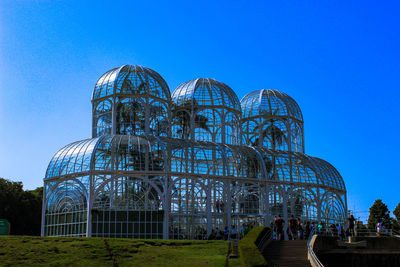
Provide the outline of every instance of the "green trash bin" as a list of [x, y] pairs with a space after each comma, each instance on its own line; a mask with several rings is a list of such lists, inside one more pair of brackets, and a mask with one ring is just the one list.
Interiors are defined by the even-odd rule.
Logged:
[[0, 219], [0, 235], [9, 235], [9, 224], [8, 220], [4, 219]]

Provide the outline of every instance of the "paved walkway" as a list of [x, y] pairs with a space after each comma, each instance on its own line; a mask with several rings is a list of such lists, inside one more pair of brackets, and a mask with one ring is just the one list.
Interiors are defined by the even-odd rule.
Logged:
[[307, 240], [277, 241], [273, 240], [264, 251], [263, 254], [267, 261], [269, 266], [280, 267], [303, 267], [305, 266], [310, 267], [311, 265], [307, 258]]

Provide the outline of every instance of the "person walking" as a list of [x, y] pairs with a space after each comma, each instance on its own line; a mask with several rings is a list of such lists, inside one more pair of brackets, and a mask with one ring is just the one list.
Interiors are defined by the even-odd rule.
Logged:
[[296, 239], [297, 231], [297, 224], [296, 220], [295, 220], [293, 215], [291, 215], [291, 218], [289, 220], [289, 238], [290, 240], [294, 240]]
[[276, 230], [277, 236], [277, 240], [282, 240], [283, 234], [283, 226], [285, 221], [282, 219], [280, 213], [277, 218], [276, 218], [274, 222]]
[[216, 230], [215, 239], [217, 240], [221, 240], [223, 237], [222, 232], [217, 226]]
[[301, 222], [300, 218], [298, 218], [297, 221], [297, 236], [299, 240], [303, 240], [304, 238], [304, 232]]
[[322, 234], [323, 228], [323, 224], [321, 220], [317, 226], [317, 232], [318, 234]]
[[342, 234], [342, 230], [340, 224], [336, 224], [336, 228], [337, 236], [341, 238]]
[[330, 232], [331, 236], [337, 236], [337, 231], [336, 233], [337, 228], [336, 230], [336, 225], [332, 223], [329, 227], [330, 228]]
[[223, 235], [224, 233], [224, 239], [225, 241], [228, 240], [229, 236], [229, 231], [228, 226], [225, 226], [224, 231]]
[[353, 215], [350, 215], [349, 219], [348, 217], [347, 219], [349, 223], [349, 228], [348, 228], [350, 235], [350, 236], [354, 236], [354, 235], [355, 219]]
[[231, 241], [232, 239], [236, 239], [237, 237], [237, 231], [234, 224], [233, 226], [232, 224], [230, 233], [230, 237]]
[[304, 235], [305, 239], [308, 239], [310, 235], [311, 231], [311, 226], [310, 221], [307, 221], [305, 227]]
[[381, 236], [380, 231], [381, 233], [382, 226], [383, 225], [379, 222], [376, 224], [377, 236]]

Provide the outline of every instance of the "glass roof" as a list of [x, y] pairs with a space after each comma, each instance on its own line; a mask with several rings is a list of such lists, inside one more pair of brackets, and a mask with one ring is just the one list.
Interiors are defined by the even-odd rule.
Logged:
[[276, 90], [270, 89], [263, 89], [256, 91], [252, 92], [243, 97], [241, 101], [242, 113], [242, 118], [249, 118], [261, 116], [265, 116], [272, 117], [270, 116], [281, 117], [291, 117], [298, 120], [303, 121], [302, 113], [297, 103], [289, 96], [283, 93]]
[[[241, 179], [251, 178], [261, 180], [269, 180], [283, 182], [312, 184], [345, 190], [343, 179], [334, 167], [325, 161], [299, 153], [293, 153], [285, 151], [275, 151], [264, 148], [254, 148], [246, 146], [230, 145], [225, 145], [208, 142], [181, 140], [164, 137], [158, 137], [150, 135], [144, 136], [112, 135], [78, 141], [66, 146], [54, 155], [48, 167], [45, 180], [63, 177], [63, 175], [74, 174], [87, 175], [97, 171], [108, 171], [112, 173], [116, 171], [143, 172], [159, 172], [164, 175], [169, 172], [174, 173], [201, 175], [232, 176]], [[187, 159], [187, 150], [193, 150], [193, 158]], [[275, 161], [276, 173], [271, 173], [273, 161]]]
[[68, 145], [64, 147], [55, 154], [50, 162], [46, 172], [46, 178], [50, 177], [54, 177], [61, 176], [67, 174], [82, 172], [86, 172], [90, 171], [91, 156], [93, 152], [99, 138], [93, 138], [75, 142]]
[[115, 68], [103, 74], [97, 82], [94, 89], [92, 97], [92, 101], [115, 94], [128, 94], [132, 95], [147, 94], [166, 100], [170, 100], [171, 96], [168, 85], [162, 77], [156, 72], [148, 68], [137, 65], [125, 65], [118, 68]]
[[206, 106], [210, 106], [218, 108], [222, 106], [241, 111], [240, 103], [238, 98], [234, 91], [230, 87], [225, 84], [214, 79], [206, 78], [201, 78], [189, 81], [184, 83], [177, 87], [175, 91], [173, 92], [172, 99], [175, 104], [180, 105], [186, 103], [190, 101], [192, 105]]

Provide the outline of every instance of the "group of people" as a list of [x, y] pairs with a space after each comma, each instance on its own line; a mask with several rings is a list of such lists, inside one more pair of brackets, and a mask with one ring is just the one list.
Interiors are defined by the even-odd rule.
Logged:
[[[289, 240], [303, 240], [308, 239], [312, 231], [317, 234], [326, 234], [339, 237], [343, 239], [347, 236], [353, 236], [357, 228], [355, 219], [352, 214], [348, 219], [348, 227], [345, 231], [340, 224], [330, 224], [329, 226], [325, 226], [323, 222], [307, 221], [302, 222], [300, 218], [295, 219], [292, 214], [288, 221], [288, 225], [286, 232]], [[218, 228], [212, 229], [211, 234], [207, 237], [207, 232], [205, 228], [197, 229], [193, 239], [225, 240], [230, 240], [243, 238], [253, 227], [254, 225], [250, 223], [248, 224], [244, 223], [238, 230], [235, 225], [231, 225], [231, 227], [226, 226], [222, 229]], [[273, 232], [274, 239], [283, 240], [284, 238], [285, 221], [279, 214], [271, 225]], [[219, 211], [223, 211], [223, 206], [219, 202], [218, 207]], [[383, 227], [377, 225], [378, 231], [383, 228]], [[180, 231], [172, 231], [176, 233]]]
[[[293, 215], [292, 215], [289, 220], [289, 224], [287, 229], [287, 233], [289, 240], [298, 240], [307, 239], [311, 231], [311, 226], [310, 222], [305, 223], [307, 224], [302, 224], [300, 218], [295, 219]], [[285, 220], [280, 216], [282, 215], [278, 215], [274, 221], [273, 225], [274, 233], [274, 238], [278, 240], [283, 240], [284, 238], [284, 232]]]
[[207, 238], [210, 240], [223, 240], [236, 239], [237, 237], [237, 230], [235, 226], [236, 225], [232, 225], [230, 229], [229, 229], [227, 225], [224, 229], [219, 229], [217, 226], [216, 229], [212, 229], [210, 236]]
[[236, 229], [236, 225], [232, 225], [230, 229], [226, 225], [224, 229], [219, 229], [217, 226], [214, 230], [213, 228], [210, 235], [208, 238], [210, 240], [229, 240], [241, 238], [245, 236], [250, 230], [252, 226], [245, 224], [244, 224], [239, 228], [241, 229]]
[[[343, 238], [345, 237], [345, 233], [342, 228], [341, 224], [332, 224], [326, 227], [322, 221], [318, 222], [309, 222], [311, 221], [302, 222], [299, 217], [296, 220], [292, 214], [288, 222], [288, 227], [286, 231], [289, 240], [299, 240], [308, 239], [312, 231], [318, 234], [329, 234], [333, 236], [337, 236]], [[273, 222], [274, 235], [274, 239], [280, 240], [284, 240], [284, 232], [285, 220], [279, 214]]]

